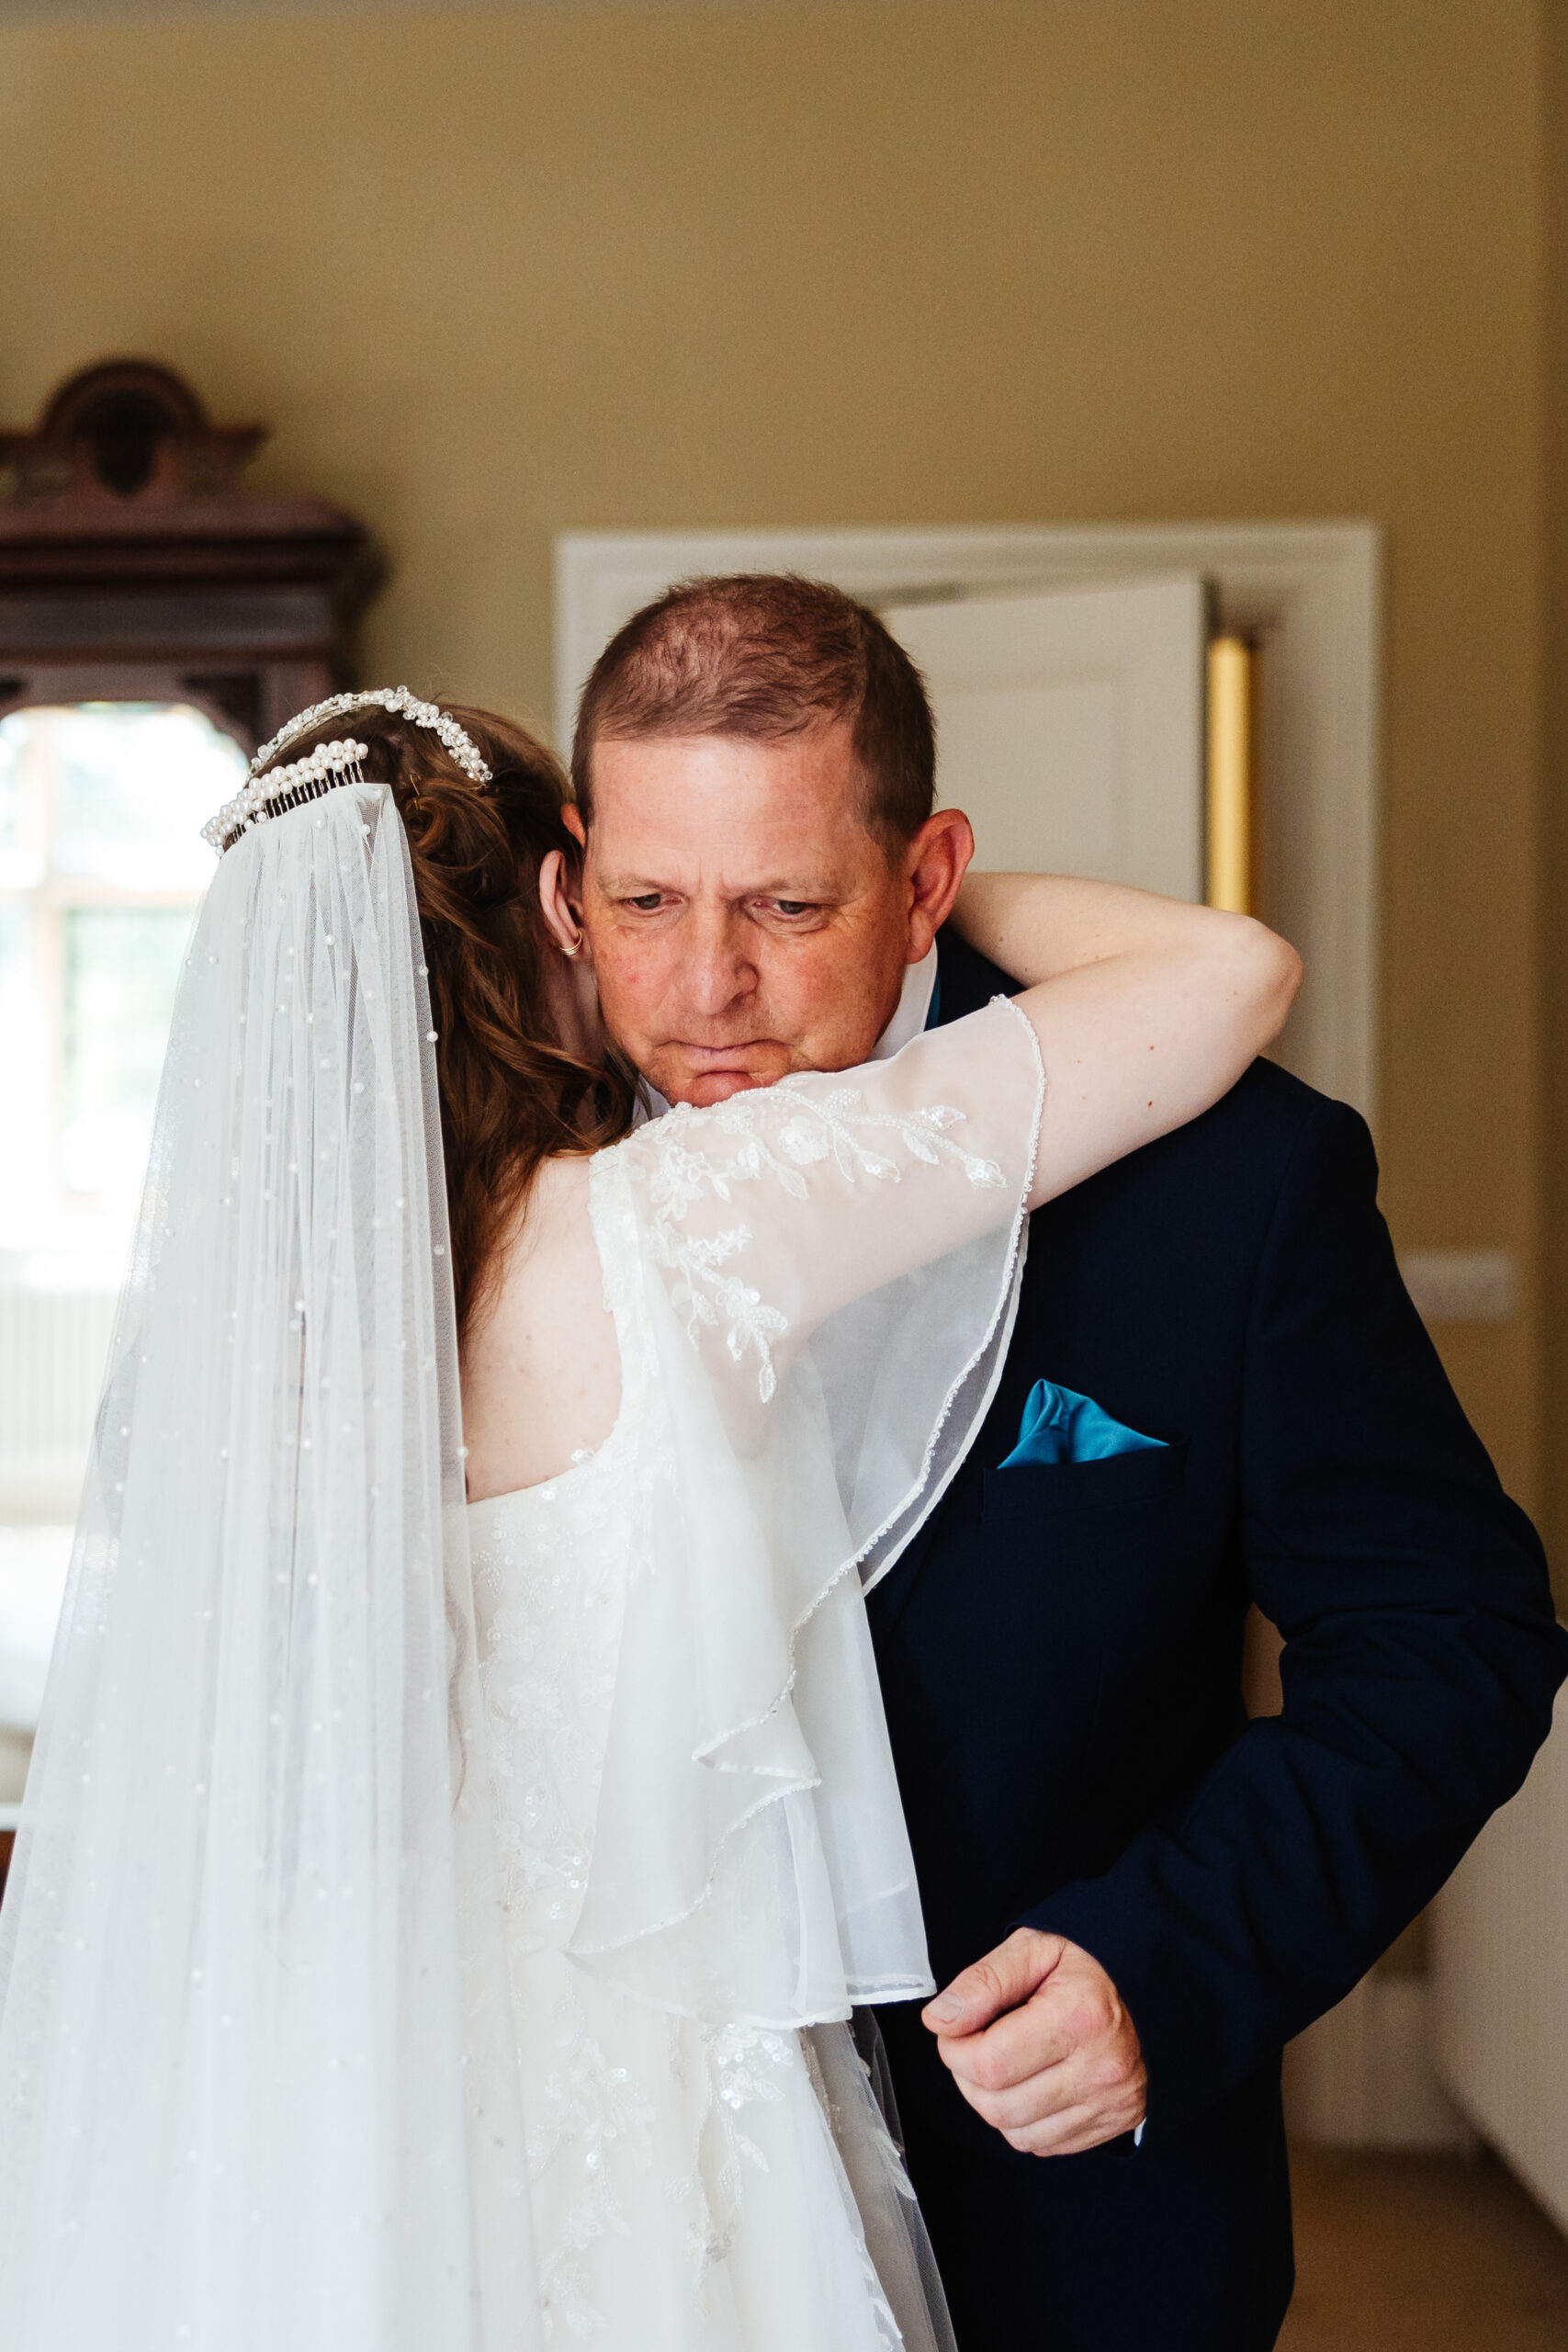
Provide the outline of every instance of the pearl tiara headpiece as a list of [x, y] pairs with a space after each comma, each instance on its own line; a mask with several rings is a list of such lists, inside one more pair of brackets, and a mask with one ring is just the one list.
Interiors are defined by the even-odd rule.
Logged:
[[273, 770], [251, 782], [219, 810], [203, 829], [203, 836], [221, 856], [253, 827], [346, 784], [366, 782], [361, 763], [368, 746], [352, 740], [341, 740], [320, 745], [302, 760]]
[[299, 713], [254, 755], [245, 786], [203, 828], [203, 835], [221, 854], [254, 825], [345, 784], [366, 782], [360, 764], [369, 747], [348, 739], [320, 745], [299, 762], [261, 774], [274, 755], [290, 741], [330, 720], [364, 708], [382, 707], [434, 732], [458, 766], [481, 789], [492, 781], [492, 773], [470, 736], [448, 713], [401, 687], [340, 694]]

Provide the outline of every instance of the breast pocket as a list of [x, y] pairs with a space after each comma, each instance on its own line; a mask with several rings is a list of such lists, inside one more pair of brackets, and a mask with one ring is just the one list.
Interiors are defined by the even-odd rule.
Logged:
[[1180, 1495], [1185, 1484], [1189, 1446], [1184, 1438], [1156, 1448], [1144, 1448], [1095, 1460], [1048, 1464], [1024, 1464], [984, 1472], [982, 1521], [992, 1537], [1026, 1539], [1048, 1521], [1054, 1524], [1071, 1517], [1154, 1503]]
[[1205, 1513], [1187, 1487], [1189, 1442], [1182, 1439], [1167, 1445], [1090, 1461], [986, 1470], [981, 1520], [973, 1527], [973, 1554], [990, 1617], [992, 1686], [998, 1713], [1033, 1728], [1034, 1750], [1026, 1757], [1021, 1731], [1010, 1754], [1016, 1773], [1034, 1770], [1042, 1795], [1033, 1827], [1067, 1874], [1106, 1868], [1132, 1818], [1124, 1782], [1147, 1745], [1145, 1726], [1164, 1719], [1162, 1691], [1189, 1679], [1179, 1664], [1203, 1581]]

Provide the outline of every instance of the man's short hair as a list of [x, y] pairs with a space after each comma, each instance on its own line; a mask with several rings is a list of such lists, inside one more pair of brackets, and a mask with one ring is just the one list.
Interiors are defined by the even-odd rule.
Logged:
[[592, 823], [592, 752], [599, 741], [640, 741], [671, 736], [728, 736], [779, 743], [848, 720], [863, 785], [863, 811], [868, 826], [892, 851], [908, 842], [933, 811], [935, 781], [934, 725], [921, 674], [876, 615], [837, 587], [797, 575], [756, 573], [694, 578], [678, 584], [627, 620], [601, 653], [581, 695], [573, 742], [570, 775], [584, 825]]

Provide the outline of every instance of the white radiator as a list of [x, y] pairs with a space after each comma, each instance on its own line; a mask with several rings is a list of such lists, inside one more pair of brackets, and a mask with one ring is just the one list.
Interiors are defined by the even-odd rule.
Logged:
[[1446, 2086], [1477, 2128], [1564, 2227], [1568, 2227], [1568, 1697], [1560, 1697], [1554, 1729], [1520, 1794], [1491, 1822], [1438, 1902], [1436, 1918], [1438, 2066]]
[[73, 1519], [101, 1388], [117, 1300], [113, 1291], [59, 1291], [0, 1283], [0, 1519]]

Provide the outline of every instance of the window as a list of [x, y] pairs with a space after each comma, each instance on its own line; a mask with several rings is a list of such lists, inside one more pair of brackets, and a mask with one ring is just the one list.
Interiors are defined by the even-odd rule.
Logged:
[[18, 1796], [30, 1731], [37, 1721], [118, 1291], [141, 1189], [174, 996], [196, 909], [215, 865], [199, 829], [246, 771], [239, 747], [194, 707], [172, 703], [91, 703], [23, 707], [0, 719], [0, 1804]]
[[15, 1255], [90, 1254], [112, 1282], [136, 1206], [174, 994], [192, 917], [214, 865], [199, 828], [245, 772], [241, 750], [192, 707], [91, 702], [70, 707], [27, 707], [0, 720], [0, 1091], [12, 1145], [0, 1159], [0, 1254]]

